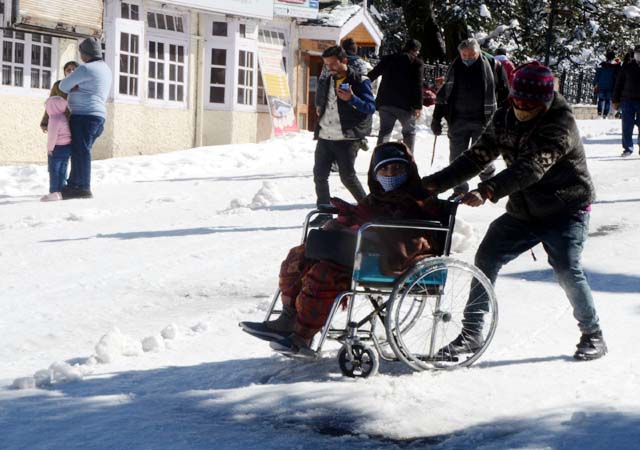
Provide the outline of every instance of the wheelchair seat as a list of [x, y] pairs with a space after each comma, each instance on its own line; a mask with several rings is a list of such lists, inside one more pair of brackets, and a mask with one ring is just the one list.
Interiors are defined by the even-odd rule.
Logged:
[[[358, 255], [359, 260], [356, 261], [353, 273], [353, 279], [361, 284], [390, 285], [395, 284], [397, 278], [383, 274], [380, 268], [380, 253], [362, 253]], [[438, 272], [421, 277], [417, 284], [425, 286], [443, 285], [446, 281], [446, 272], [438, 271]], [[408, 280], [410, 283], [415, 281], [415, 276], [413, 280]]]

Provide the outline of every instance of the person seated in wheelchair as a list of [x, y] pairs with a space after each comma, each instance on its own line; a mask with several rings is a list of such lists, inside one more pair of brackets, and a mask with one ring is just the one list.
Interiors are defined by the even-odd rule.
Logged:
[[[373, 152], [368, 175], [369, 194], [355, 206], [338, 198], [331, 198], [332, 205], [338, 210], [336, 218], [326, 223], [322, 228], [326, 235], [332, 235], [336, 232], [347, 239], [334, 239], [312, 246], [310, 236], [306, 243], [292, 248], [280, 267], [279, 284], [283, 306], [281, 314], [276, 319], [263, 322], [241, 322], [240, 326], [248, 333], [271, 342], [271, 347], [280, 352], [292, 354], [309, 354], [311, 341], [316, 333], [324, 326], [335, 298], [340, 292], [350, 289], [356, 234], [359, 227], [365, 223], [383, 220], [432, 220], [442, 217], [443, 212], [442, 201], [428, 195], [422, 185], [412, 153], [402, 142], [389, 142], [378, 145]], [[444, 243], [441, 239], [432, 238], [425, 230], [379, 228], [366, 230], [364, 247], [373, 245], [380, 254], [380, 270], [384, 275], [397, 276], [421, 258], [442, 254]], [[310, 254], [311, 247], [315, 247], [314, 254]]]

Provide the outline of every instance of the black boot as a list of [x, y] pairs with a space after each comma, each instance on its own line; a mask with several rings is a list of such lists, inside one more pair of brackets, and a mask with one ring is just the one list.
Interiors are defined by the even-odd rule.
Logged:
[[296, 319], [296, 310], [289, 306], [285, 306], [280, 316], [273, 320], [262, 322], [250, 322], [244, 321], [239, 323], [239, 326], [247, 333], [264, 340], [270, 341], [276, 339], [280, 339], [291, 334], [293, 330]]
[[438, 355], [442, 357], [450, 357], [465, 353], [474, 353], [482, 347], [485, 342], [481, 333], [463, 329], [458, 337], [457, 337], [447, 345], [442, 348], [438, 351]]
[[577, 349], [574, 355], [574, 359], [586, 361], [587, 360], [592, 360], [600, 358], [606, 354], [608, 350], [602, 334], [602, 330], [598, 330], [591, 333], [583, 333], [577, 346]]

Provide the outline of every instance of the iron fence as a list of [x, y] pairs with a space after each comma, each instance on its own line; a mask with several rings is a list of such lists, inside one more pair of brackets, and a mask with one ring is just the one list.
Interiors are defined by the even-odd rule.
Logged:
[[558, 82], [559, 80], [558, 90], [566, 99], [571, 104], [595, 104], [597, 99], [593, 89], [593, 82], [595, 75], [595, 70], [591, 69], [575, 68], [576, 69], [563, 70], [558, 73]]

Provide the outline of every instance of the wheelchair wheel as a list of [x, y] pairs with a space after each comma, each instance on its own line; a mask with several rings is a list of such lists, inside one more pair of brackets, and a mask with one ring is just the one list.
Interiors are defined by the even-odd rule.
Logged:
[[343, 375], [353, 378], [365, 378], [376, 374], [379, 367], [379, 360], [377, 352], [370, 347], [359, 343], [355, 343], [350, 346], [346, 344], [342, 346], [338, 354], [338, 359], [340, 368]]
[[398, 279], [391, 294], [385, 324], [389, 343], [398, 357], [415, 370], [450, 370], [468, 366], [477, 360], [490, 344], [496, 329], [498, 317], [497, 301], [492, 285], [483, 273], [474, 266], [450, 257], [438, 257], [424, 260], [418, 263]]

